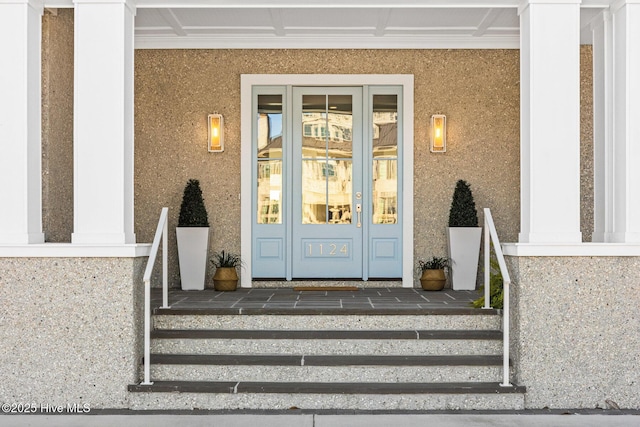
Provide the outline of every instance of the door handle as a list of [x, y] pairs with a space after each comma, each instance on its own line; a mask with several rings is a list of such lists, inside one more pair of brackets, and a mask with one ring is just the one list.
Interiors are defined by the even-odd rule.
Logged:
[[356, 204], [357, 220], [357, 228], [359, 228], [362, 226], [361, 219], [361, 210], [362, 212], [361, 204]]

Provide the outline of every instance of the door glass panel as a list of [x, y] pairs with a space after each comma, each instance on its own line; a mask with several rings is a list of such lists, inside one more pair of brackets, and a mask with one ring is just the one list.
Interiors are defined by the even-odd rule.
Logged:
[[259, 160], [257, 175], [258, 179], [257, 188], [257, 196], [258, 200], [257, 207], [257, 224], [282, 224], [282, 160]]
[[373, 95], [373, 127], [372, 132], [373, 138], [373, 158], [397, 158], [398, 134], [397, 124], [398, 120], [397, 95]]
[[282, 95], [258, 95], [257, 120], [257, 136], [258, 158], [282, 158]]
[[326, 95], [303, 95], [302, 126], [302, 158], [326, 158], [327, 132], [327, 99]]
[[352, 190], [353, 118], [352, 95], [303, 95], [302, 108], [302, 224], [350, 224], [352, 217]]
[[336, 224], [350, 224], [352, 221], [352, 160], [332, 160], [326, 163], [331, 173], [327, 174], [328, 184], [329, 216], [329, 223]]
[[372, 216], [373, 224], [393, 224], [397, 222], [397, 160], [374, 160], [373, 165], [373, 214]]
[[327, 162], [324, 160], [319, 161], [315, 160], [304, 160], [302, 163], [302, 224], [325, 224], [327, 221], [327, 185], [326, 176], [330, 173]]
[[352, 95], [328, 95], [328, 118], [327, 122], [328, 144], [328, 156], [331, 158], [352, 158], [352, 154], [353, 150], [352, 145], [353, 123], [352, 100]]
[[397, 222], [398, 216], [397, 208], [398, 192], [398, 162], [397, 158], [398, 132], [397, 126], [398, 122], [397, 95], [373, 95], [373, 131], [372, 135], [373, 153], [372, 176], [372, 224], [393, 224]]

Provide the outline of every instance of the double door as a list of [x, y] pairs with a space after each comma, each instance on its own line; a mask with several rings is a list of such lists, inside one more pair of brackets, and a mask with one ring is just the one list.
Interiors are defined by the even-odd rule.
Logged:
[[331, 279], [336, 278], [367, 279], [371, 277], [401, 278], [401, 227], [399, 212], [401, 205], [401, 186], [398, 175], [399, 162], [398, 89], [391, 88], [348, 87], [266, 87], [254, 89], [255, 112], [257, 119], [254, 131], [257, 157], [253, 237], [252, 277], [298, 279], [302, 278]]

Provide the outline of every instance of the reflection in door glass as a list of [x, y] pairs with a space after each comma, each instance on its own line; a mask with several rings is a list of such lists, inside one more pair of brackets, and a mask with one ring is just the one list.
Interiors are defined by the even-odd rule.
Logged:
[[302, 203], [303, 207], [302, 212], [302, 224], [325, 224], [327, 221], [326, 207], [327, 207], [326, 181], [326, 176], [330, 173], [325, 160], [315, 161], [317, 160], [304, 160], [302, 163]]
[[398, 122], [397, 95], [373, 95], [373, 126], [372, 130], [373, 158], [397, 158], [398, 134], [397, 126]]
[[398, 192], [397, 157], [398, 135], [398, 120], [397, 95], [373, 95], [373, 122], [372, 143], [373, 147], [372, 182], [372, 224], [395, 224], [398, 218], [397, 205]]
[[257, 154], [258, 160], [257, 181], [257, 224], [282, 224], [282, 95], [258, 95], [257, 118]]
[[397, 222], [397, 160], [374, 160], [372, 177], [374, 186], [373, 189], [373, 224], [392, 224]]
[[352, 217], [352, 146], [353, 124], [352, 95], [304, 95], [302, 105], [302, 175], [302, 224], [350, 224]]
[[353, 150], [352, 145], [353, 123], [352, 100], [350, 95], [328, 95], [328, 116], [327, 120], [328, 136], [328, 156], [332, 158], [352, 158], [352, 154]]
[[338, 160], [336, 161], [329, 161], [327, 165], [332, 168], [332, 175], [327, 177], [328, 181], [329, 217], [329, 223], [338, 224], [350, 224], [352, 219], [352, 212], [351, 208], [352, 200], [352, 160]]
[[257, 175], [258, 179], [257, 188], [258, 205], [257, 216], [257, 224], [282, 224], [282, 218], [281, 200], [282, 190], [282, 160], [259, 160]]

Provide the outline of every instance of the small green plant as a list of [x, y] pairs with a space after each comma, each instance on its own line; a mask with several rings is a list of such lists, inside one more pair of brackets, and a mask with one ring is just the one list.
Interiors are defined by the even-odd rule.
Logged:
[[478, 218], [474, 198], [469, 184], [463, 180], [458, 180], [454, 192], [449, 215], [449, 227], [478, 227]]
[[210, 260], [213, 265], [217, 268], [234, 268], [242, 266], [242, 261], [240, 255], [228, 252], [224, 251], [215, 253]]
[[[497, 309], [503, 309], [503, 304], [504, 291], [503, 284], [503, 279], [497, 260], [492, 256], [490, 260], [490, 307]], [[484, 295], [471, 303], [473, 307], [478, 308], [484, 307], [485, 301]], [[484, 285], [480, 287], [480, 291], [484, 291]]]
[[184, 190], [179, 216], [178, 227], [209, 227], [208, 217], [200, 186], [199, 181], [195, 179], [190, 179], [187, 183]]
[[416, 269], [417, 272], [420, 273], [426, 270], [435, 270], [444, 269], [448, 268], [450, 263], [448, 258], [432, 256], [430, 259], [424, 260], [419, 260]]

